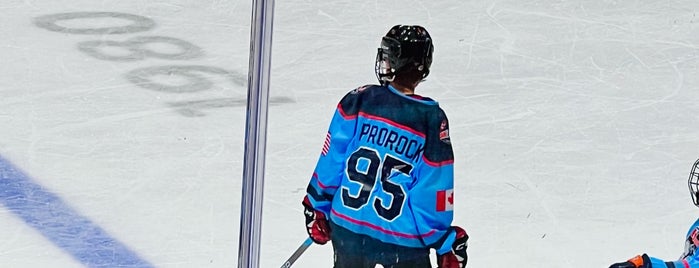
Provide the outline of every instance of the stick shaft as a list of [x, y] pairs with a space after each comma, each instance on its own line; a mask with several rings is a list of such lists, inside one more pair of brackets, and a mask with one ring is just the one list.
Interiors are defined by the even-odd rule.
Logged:
[[293, 264], [306, 250], [309, 247], [313, 244], [313, 242], [310, 237], [303, 242], [289, 258], [281, 267], [282, 268], [290, 268]]

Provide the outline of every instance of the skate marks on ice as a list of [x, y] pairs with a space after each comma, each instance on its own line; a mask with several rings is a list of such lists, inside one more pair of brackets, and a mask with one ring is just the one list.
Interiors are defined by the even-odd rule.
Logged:
[[142, 259], [133, 251], [113, 237], [86, 217], [81, 215], [67, 204], [58, 196], [41, 186], [0, 155], [0, 185], [3, 189], [0, 193], [0, 204], [6, 208], [55, 245], [72, 256], [76, 260], [87, 267], [136, 267], [147, 268], [154, 266]]
[[[77, 44], [77, 49], [87, 55], [100, 60], [119, 62], [136, 62], [150, 59], [173, 60], [190, 60], [201, 58], [204, 54], [203, 49], [188, 41], [168, 36], [138, 36], [122, 41], [104, 39], [103, 35], [132, 34], [154, 30], [156, 22], [149, 18], [133, 14], [113, 12], [72, 12], [45, 15], [34, 18], [34, 24], [39, 27], [51, 31], [68, 34], [99, 35], [99, 40], [84, 41]], [[164, 65], [139, 68], [122, 75], [130, 82], [145, 89], [172, 94], [190, 94], [197, 100], [172, 102], [165, 104], [181, 115], [189, 117], [197, 117], [207, 115], [201, 110], [230, 107], [241, 107], [246, 105], [246, 94], [244, 90], [231, 94], [231, 86], [242, 90], [247, 82], [247, 74], [212, 66], [187, 64], [185, 65]], [[227, 95], [234, 95], [237, 97], [218, 97], [206, 99], [201, 95], [215, 87], [222, 87]], [[293, 103], [293, 99], [286, 97], [270, 97], [269, 102], [273, 105]], [[82, 20], [88, 23], [98, 24], [99, 27], [77, 26], [64, 26], [64, 24], [74, 24]], [[114, 21], [128, 21], [126, 25]], [[220, 81], [225, 85], [216, 85]]]
[[[169, 106], [175, 108], [177, 112], [184, 116], [191, 117], [197, 117], [207, 115], [200, 110], [227, 107], [243, 107], [247, 105], [247, 101], [245, 99], [229, 98], [219, 98], [217, 99], [212, 99], [193, 101], [169, 103]], [[269, 104], [272, 106], [290, 103], [294, 103], [294, 100], [288, 97], [270, 97]]]

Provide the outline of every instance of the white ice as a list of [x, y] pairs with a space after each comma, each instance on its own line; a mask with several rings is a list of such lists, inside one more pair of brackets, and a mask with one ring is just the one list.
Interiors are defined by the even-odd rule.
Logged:
[[[306, 237], [300, 203], [320, 149], [335, 104], [344, 93], [360, 85], [375, 83], [373, 64], [379, 39], [393, 24], [421, 24], [431, 32], [436, 48], [432, 72], [417, 92], [437, 99], [449, 116], [456, 161], [455, 224], [464, 226], [470, 234], [468, 267], [604, 267], [643, 252], [673, 261], [682, 253], [685, 233], [699, 212], [691, 203], [686, 182], [691, 165], [699, 156], [699, 22], [697, 1], [476, 0], [404, 1], [331, 0], [277, 0], [275, 14], [271, 92], [265, 184], [261, 267], [278, 267]], [[111, 1], [67, 0], [4, 0], [0, 5], [0, 155], [156, 267], [237, 267], [246, 92], [250, 27], [251, 2], [240, 0], [133, 0]], [[81, 263], [27, 224], [10, 209], [0, 206], [0, 267], [84, 267]], [[148, 31], [122, 34], [74, 34], [47, 30], [33, 23], [37, 17], [61, 13], [99, 11], [131, 14], [151, 18], [157, 25]], [[127, 41], [138, 36], [160, 36], [181, 39], [201, 49], [201, 56], [181, 59], [144, 58], [130, 61], [102, 59], [94, 55], [129, 55], [125, 47], [105, 46], [86, 52], [95, 41]], [[146, 89], [129, 80], [128, 74], [138, 69], [194, 65], [209, 71], [192, 71], [212, 83], [209, 89], [191, 92]], [[332, 267], [332, 247], [312, 245], [293, 267]], [[92, 28], [128, 25], [130, 21], [116, 18], [63, 20], [56, 23], [67, 28]], [[151, 76], [154, 83], [175, 86], [189, 83], [195, 78], [184, 76], [176, 72]], [[139, 49], [173, 54], [181, 51], [175, 44], [145, 43]], [[214, 72], [225, 68], [229, 75]]]

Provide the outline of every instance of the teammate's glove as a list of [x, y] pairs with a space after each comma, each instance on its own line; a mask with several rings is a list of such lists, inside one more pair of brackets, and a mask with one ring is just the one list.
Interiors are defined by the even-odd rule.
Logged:
[[456, 232], [456, 238], [452, 246], [451, 251], [445, 254], [437, 256], [438, 264], [438, 268], [463, 268], [466, 266], [468, 258], [467, 253], [467, 243], [469, 236], [462, 228], [457, 226], [452, 227]]
[[613, 264], [608, 268], [652, 268], [650, 259], [648, 255], [646, 254], [642, 254], [644, 255], [638, 255], [628, 260], [628, 261]]
[[330, 239], [330, 230], [328, 222], [324, 214], [315, 210], [312, 206], [307, 196], [306, 196], [302, 203], [304, 207], [304, 213], [306, 221], [306, 226], [307, 232], [310, 237], [314, 242], [322, 245], [327, 243]]

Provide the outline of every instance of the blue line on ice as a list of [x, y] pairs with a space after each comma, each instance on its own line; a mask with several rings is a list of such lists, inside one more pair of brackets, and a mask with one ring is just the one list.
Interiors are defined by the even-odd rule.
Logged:
[[87, 218], [81, 215], [64, 202], [56, 195], [46, 190], [5, 159], [0, 156], [0, 203], [30, 226], [36, 230], [53, 243], [68, 253], [85, 266], [90, 267], [140, 267], [144, 268], [153, 266], [141, 258], [134, 252], [112, 237], [105, 231]]

